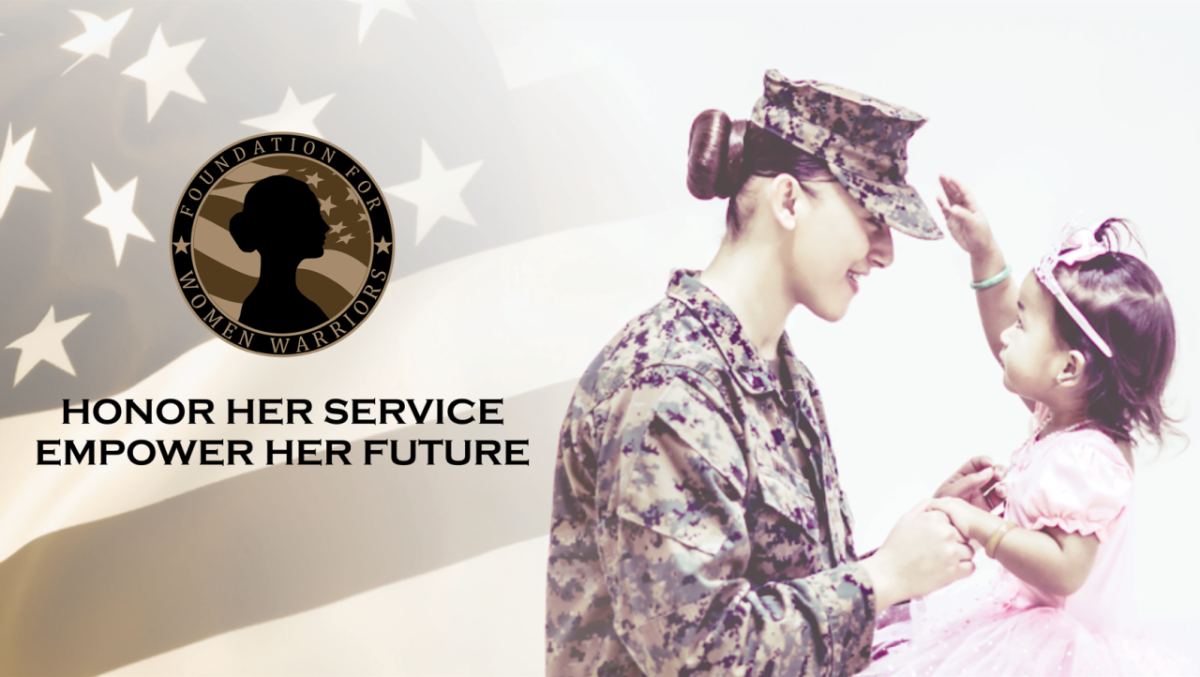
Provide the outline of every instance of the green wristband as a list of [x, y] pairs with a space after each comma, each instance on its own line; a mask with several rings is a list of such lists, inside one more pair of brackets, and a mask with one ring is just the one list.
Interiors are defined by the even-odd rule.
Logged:
[[1006, 265], [1004, 269], [995, 275], [985, 280], [977, 282], [971, 282], [970, 287], [977, 291], [985, 290], [998, 284], [1008, 278], [1012, 271], [1011, 265]]

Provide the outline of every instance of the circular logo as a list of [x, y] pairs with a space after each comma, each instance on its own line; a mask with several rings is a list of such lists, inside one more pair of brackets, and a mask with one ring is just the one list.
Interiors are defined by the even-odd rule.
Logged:
[[348, 336], [377, 306], [392, 270], [394, 236], [387, 206], [373, 178], [345, 151], [319, 138], [293, 133], [268, 133], [246, 138], [218, 152], [194, 175], [179, 200], [172, 228], [171, 254], [178, 287], [195, 314], [216, 335], [239, 348], [268, 355], [296, 355], [320, 350]]

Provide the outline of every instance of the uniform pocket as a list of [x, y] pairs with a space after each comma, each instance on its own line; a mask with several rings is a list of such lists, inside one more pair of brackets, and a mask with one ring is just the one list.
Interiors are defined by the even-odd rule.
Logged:
[[808, 482], [803, 475], [769, 462], [758, 462], [757, 468], [764, 501], [768, 506], [799, 527], [813, 542], [819, 542], [819, 531], [817, 504]]
[[[748, 480], [746, 460], [742, 445], [720, 411], [715, 408], [704, 395], [681, 383], [675, 383], [653, 405], [656, 420], [651, 427], [665, 428], [672, 435], [691, 449], [694, 454], [725, 480], [725, 485], [720, 488], [729, 498], [739, 500], [744, 497]], [[664, 433], [661, 429], [653, 432]]]

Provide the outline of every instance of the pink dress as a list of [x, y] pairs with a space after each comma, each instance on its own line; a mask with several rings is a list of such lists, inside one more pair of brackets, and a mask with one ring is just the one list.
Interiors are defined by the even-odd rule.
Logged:
[[1035, 433], [1013, 456], [1005, 482], [1008, 492], [1003, 517], [1032, 531], [1052, 526], [1074, 533], [1096, 536], [1101, 543], [1088, 579], [1078, 591], [1068, 596], [1048, 594], [1022, 581], [1002, 567], [978, 554], [976, 574], [909, 604], [906, 619], [903, 606], [879, 619], [875, 639], [875, 660], [861, 675], [1132, 675], [1197, 674], [1196, 664], [1134, 626], [1133, 472], [1112, 440], [1097, 430], [1055, 432], [1038, 441]]

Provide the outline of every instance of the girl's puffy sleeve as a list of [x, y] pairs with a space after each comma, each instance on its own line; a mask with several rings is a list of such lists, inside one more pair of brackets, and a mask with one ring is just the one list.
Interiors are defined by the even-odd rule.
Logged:
[[1065, 434], [1047, 451], [1045, 456], [1031, 465], [1029, 482], [1018, 490], [1015, 505], [1019, 522], [1026, 528], [1037, 530], [1050, 526], [1085, 536], [1095, 534], [1101, 543], [1105, 541], [1108, 528], [1121, 514], [1132, 499], [1133, 489], [1132, 471], [1113, 442], [1097, 430]]

